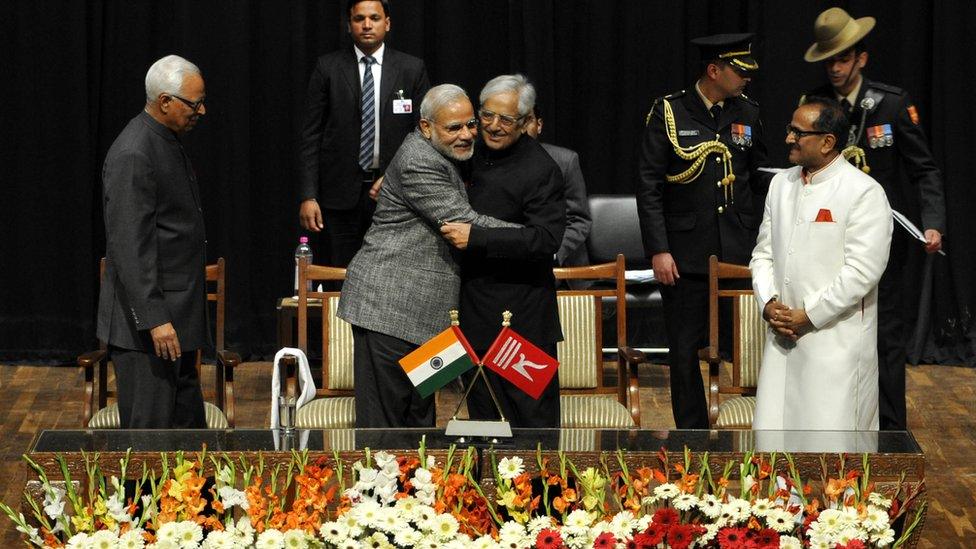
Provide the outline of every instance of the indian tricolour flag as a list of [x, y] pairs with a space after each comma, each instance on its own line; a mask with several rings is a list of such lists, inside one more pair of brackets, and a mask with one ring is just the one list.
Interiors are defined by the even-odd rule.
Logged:
[[458, 326], [451, 326], [398, 361], [422, 397], [427, 397], [474, 366], [477, 358]]

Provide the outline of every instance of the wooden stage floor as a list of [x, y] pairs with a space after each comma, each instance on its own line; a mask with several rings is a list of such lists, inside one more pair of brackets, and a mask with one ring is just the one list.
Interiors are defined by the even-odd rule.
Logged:
[[[908, 369], [909, 422], [927, 457], [926, 474], [930, 507], [920, 548], [976, 547], [976, 436], [976, 369], [941, 366], [916, 366]], [[80, 427], [82, 383], [81, 371], [73, 367], [16, 366], [0, 365], [0, 418], [0, 500], [10, 504], [17, 501], [26, 479], [26, 469], [20, 459], [36, 432], [43, 429]], [[260, 427], [266, 425], [269, 410], [270, 362], [244, 363], [236, 373], [238, 427]], [[641, 371], [642, 418], [645, 428], [666, 429], [674, 426], [670, 411], [667, 368], [657, 365], [643, 365]], [[444, 425], [460, 395], [448, 388], [441, 393], [438, 424]], [[18, 534], [6, 518], [0, 519], [0, 547], [20, 546]]]

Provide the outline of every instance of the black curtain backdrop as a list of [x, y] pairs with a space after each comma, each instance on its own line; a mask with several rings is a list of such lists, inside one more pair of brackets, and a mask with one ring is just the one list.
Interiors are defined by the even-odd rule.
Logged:
[[[275, 298], [291, 293], [294, 248], [297, 242], [296, 151], [307, 79], [318, 55], [349, 45], [343, 0], [287, 1], [69, 1], [17, 0], [0, 4], [0, 159], [0, 361], [66, 361], [94, 345], [97, 262], [104, 252], [100, 173], [106, 150], [126, 123], [144, 105], [144, 73], [155, 59], [174, 52], [194, 61], [203, 71], [208, 91], [207, 115], [185, 141], [201, 182], [211, 260], [222, 255], [229, 263], [228, 345], [248, 357], [266, 356], [275, 349]], [[822, 82], [822, 67], [802, 62], [818, 12], [838, 4], [857, 16], [874, 15], [879, 21], [870, 38], [869, 77], [904, 87], [913, 95], [946, 180], [948, 205], [947, 257], [922, 260], [911, 270], [924, 298], [913, 356], [916, 360], [976, 364], [974, 221], [976, 157], [971, 151], [976, 120], [968, 103], [974, 67], [976, 4], [968, 0], [823, 2], [819, 1], [394, 0], [388, 45], [425, 58], [432, 83], [457, 82], [475, 96], [486, 79], [502, 73], [522, 71], [535, 81], [546, 122], [544, 139], [579, 151], [589, 193], [633, 193], [637, 146], [645, 115], [655, 97], [688, 86], [696, 76], [697, 53], [687, 40], [710, 33], [756, 31], [762, 38], [755, 51], [763, 71], [748, 93], [762, 104], [771, 156], [779, 166], [787, 166], [782, 131], [802, 91]]]

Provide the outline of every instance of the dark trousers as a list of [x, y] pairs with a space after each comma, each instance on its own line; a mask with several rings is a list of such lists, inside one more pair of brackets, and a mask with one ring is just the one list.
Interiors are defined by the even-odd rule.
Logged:
[[167, 361], [153, 354], [109, 346], [109, 357], [114, 362], [121, 429], [161, 429], [206, 428], [204, 404], [196, 362], [196, 352], [184, 350], [181, 358], [175, 361]]
[[322, 213], [326, 240], [329, 248], [329, 265], [343, 267], [347, 267], [352, 259], [362, 246], [364, 237], [371, 224], [376, 202], [368, 196], [368, 191], [373, 183], [364, 181], [360, 190], [360, 194], [354, 207], [350, 209], [323, 209]]
[[669, 352], [671, 396], [673, 415], [677, 429], [709, 429], [708, 415], [702, 376], [699, 363], [698, 350], [707, 344], [708, 304], [708, 280], [704, 275], [682, 274], [674, 286], [661, 286], [661, 290]]
[[[558, 428], [560, 424], [560, 410], [558, 370], [537, 401], [517, 387], [486, 367], [485, 373], [503, 412], [512, 427], [517, 428]], [[464, 374], [465, 386], [473, 382], [467, 401], [469, 418], [473, 420], [498, 420], [499, 415], [483, 379], [474, 379], [478, 370], [474, 369]], [[556, 357], [556, 343], [538, 346], [550, 356]], [[480, 356], [485, 356], [486, 349], [475, 352]]]
[[888, 264], [879, 283], [878, 306], [878, 356], [879, 378], [879, 413], [881, 430], [907, 430], [906, 392], [907, 332], [904, 318], [907, 296], [913, 292], [917, 292], [917, 288], [909, 288], [904, 282], [904, 267], [908, 254], [907, 246], [916, 244], [903, 237], [900, 229], [896, 226], [892, 241]]
[[387, 335], [359, 327], [352, 326], [354, 342], [354, 363], [356, 428], [434, 427], [436, 419], [434, 397], [422, 398], [398, 363], [399, 359], [416, 349], [418, 345]]

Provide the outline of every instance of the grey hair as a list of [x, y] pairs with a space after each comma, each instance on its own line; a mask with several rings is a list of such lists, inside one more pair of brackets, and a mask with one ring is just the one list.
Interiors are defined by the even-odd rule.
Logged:
[[430, 88], [423, 98], [420, 108], [420, 117], [429, 121], [434, 121], [434, 114], [447, 105], [458, 101], [461, 99], [468, 99], [468, 96], [464, 89], [454, 84], [442, 84]]
[[489, 98], [500, 93], [513, 92], [518, 94], [518, 112], [519, 116], [524, 116], [530, 113], [535, 106], [536, 96], [536, 90], [530, 81], [522, 74], [515, 74], [511, 75], [500, 75], [488, 81], [482, 89], [479, 96], [480, 103], [483, 104]]
[[151, 103], [156, 101], [160, 94], [180, 95], [185, 77], [192, 74], [201, 74], [199, 68], [191, 62], [177, 55], [168, 55], [154, 62], [147, 72], [145, 82], [147, 102]]

